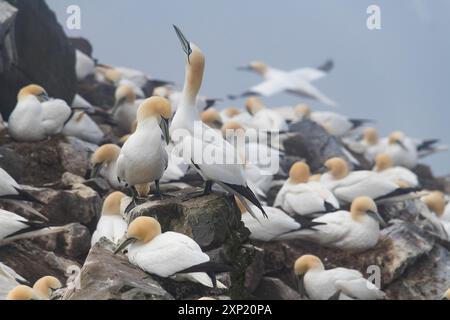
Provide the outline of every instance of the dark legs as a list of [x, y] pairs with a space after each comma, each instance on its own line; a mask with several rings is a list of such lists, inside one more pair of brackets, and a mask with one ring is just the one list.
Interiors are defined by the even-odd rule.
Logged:
[[155, 182], [155, 188], [156, 190], [154, 196], [158, 199], [162, 199], [164, 197], [175, 197], [169, 194], [163, 193], [162, 193], [160, 189], [160, 182], [161, 181], [157, 180]]
[[209, 195], [212, 191], [212, 187], [214, 183], [215, 182], [210, 181], [206, 181], [205, 186], [203, 191], [200, 191], [192, 192], [186, 195], [183, 199], [183, 201], [187, 201], [193, 199]]

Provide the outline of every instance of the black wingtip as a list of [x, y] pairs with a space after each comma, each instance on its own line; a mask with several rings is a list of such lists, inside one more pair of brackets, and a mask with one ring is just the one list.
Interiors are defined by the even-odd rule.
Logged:
[[326, 225], [326, 223], [318, 222], [314, 222], [313, 220], [303, 216], [299, 215], [296, 215], [293, 217], [296, 222], [300, 224], [300, 228], [296, 231], [303, 230], [311, 230], [316, 231], [315, 227], [323, 225]]
[[375, 202], [399, 196], [405, 195], [411, 193], [417, 192], [422, 190], [423, 189], [419, 187], [415, 187], [413, 188], [399, 188], [390, 193], [387, 194], [374, 199]]
[[231, 184], [224, 184], [226, 185], [237, 193], [245, 198], [258, 208], [262, 212], [264, 217], [268, 219], [268, 217], [264, 209], [254, 193], [248, 186], [235, 185]]
[[6, 195], [1, 197], [1, 198], [13, 200], [20, 200], [35, 203], [45, 206], [47, 204], [38, 199], [32, 195], [28, 192], [24, 190], [14, 187], [14, 188], [18, 193], [18, 195]]
[[334, 67], [334, 61], [332, 59], [328, 59], [325, 63], [317, 68], [317, 69], [327, 73], [331, 71]]

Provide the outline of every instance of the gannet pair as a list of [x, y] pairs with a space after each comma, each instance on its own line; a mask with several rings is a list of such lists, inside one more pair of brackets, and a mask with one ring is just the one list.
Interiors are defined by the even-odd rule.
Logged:
[[376, 156], [375, 161], [375, 166], [373, 170], [377, 172], [379, 176], [400, 186], [405, 187], [415, 187], [419, 186], [419, 183], [417, 175], [408, 169], [403, 167], [398, 166], [394, 167], [393, 164], [393, 160], [386, 154], [381, 153]]
[[[221, 133], [216, 131], [201, 123], [199, 113], [196, 104], [197, 98], [202, 82], [205, 64], [205, 59], [203, 54], [199, 48], [194, 44], [188, 41], [177, 27], [175, 27], [176, 32], [182, 45], [183, 49], [187, 56], [186, 74], [185, 83], [181, 100], [170, 128], [171, 138], [187, 163], [192, 164], [206, 182], [205, 189], [202, 194], [207, 194], [211, 192], [213, 183], [216, 183], [224, 189], [238, 197], [248, 208], [249, 212], [254, 214], [244, 199], [245, 198], [255, 205], [264, 213], [260, 203], [253, 192], [248, 186], [245, 177], [243, 165], [237, 161], [227, 161], [227, 159], [238, 159], [236, 151], [233, 146], [223, 139]], [[216, 162], [210, 163], [204, 159], [205, 152], [210, 152], [215, 155], [215, 159], [219, 159], [225, 163], [222, 164]], [[206, 133], [212, 141], [205, 141], [203, 137]]]
[[283, 185], [276, 197], [274, 204], [275, 207], [279, 207], [288, 213], [306, 216], [306, 215], [321, 214], [328, 212], [339, 210], [339, 205], [338, 201], [332, 193], [319, 182], [310, 181], [311, 176], [309, 166], [303, 162], [297, 162], [291, 167], [288, 180]]
[[[254, 86], [238, 97], [253, 95], [260, 95], [269, 97], [282, 92], [286, 92], [300, 96], [316, 100], [330, 106], [336, 106], [336, 103], [320, 92], [317, 88], [312, 85], [312, 82], [316, 81], [326, 76], [333, 66], [333, 62], [329, 61], [322, 66], [316, 69], [314, 68], [303, 68], [288, 72], [270, 67], [261, 62], [253, 62], [249, 64], [249, 66], [239, 68], [242, 70], [254, 71], [265, 79], [265, 81], [258, 85]], [[230, 96], [230, 98], [237, 98], [234, 96]]]
[[12, 269], [4, 264], [0, 262], [0, 300], [5, 300], [9, 292], [16, 287], [20, 285], [20, 283], [25, 283], [28, 281], [18, 274]]
[[[229, 267], [210, 262], [209, 256], [203, 252], [198, 244], [192, 239], [186, 235], [170, 231], [162, 233], [160, 224], [156, 219], [149, 217], [139, 217], [129, 224], [126, 239], [116, 248], [115, 254], [128, 246], [128, 251], [127, 255], [130, 262], [147, 272], [164, 278], [171, 277], [177, 280], [186, 280], [199, 283], [208, 287], [216, 287], [215, 273], [231, 271]], [[217, 282], [218, 286], [223, 288], [223, 285]]]
[[50, 101], [48, 95], [44, 88], [37, 85], [29, 85], [19, 91], [18, 98], [18, 102], [10, 116], [8, 123], [8, 130], [12, 138], [18, 141], [30, 142], [43, 140], [61, 132], [65, 124], [69, 120], [72, 115], [72, 109], [62, 100], [56, 99]]
[[117, 191], [107, 196], [105, 199], [102, 207], [101, 216], [99, 220], [95, 231], [92, 236], [91, 243], [91, 247], [95, 245], [102, 237], [104, 237], [116, 244], [120, 241], [127, 231], [128, 225], [124, 220], [122, 214], [124, 213], [121, 209], [122, 200], [127, 196], [121, 192]]
[[41, 278], [34, 284], [33, 289], [25, 285], [20, 285], [11, 290], [7, 296], [5, 300], [50, 300], [52, 295], [54, 291], [60, 289], [62, 286], [61, 282], [55, 277], [51, 276], [46, 276]]
[[416, 188], [404, 188], [395, 183], [384, 178], [373, 171], [368, 171], [364, 170], [349, 172], [349, 168], [347, 162], [341, 158], [332, 158], [325, 162], [325, 166], [329, 171], [321, 176], [320, 183], [334, 193], [337, 199], [345, 203], [350, 203], [356, 198], [362, 196], [367, 196], [379, 203], [388, 202], [397, 202], [418, 197], [414, 192], [419, 190]]
[[328, 247], [354, 252], [364, 251], [373, 247], [377, 244], [380, 236], [380, 224], [384, 223], [378, 212], [375, 202], [370, 197], [358, 197], [352, 203], [350, 211], [341, 210], [325, 214], [311, 221], [316, 224], [312, 230], [305, 230], [297, 231], [278, 237], [280, 240], [296, 238], [313, 242]]
[[304, 255], [297, 259], [294, 265], [294, 272], [298, 278], [299, 290], [302, 294], [313, 300], [328, 300], [332, 299], [339, 300], [351, 300], [355, 299], [362, 300], [374, 300], [385, 299], [385, 293], [378, 288], [371, 282], [365, 279], [359, 271], [345, 268], [337, 268], [326, 270], [322, 262], [318, 257], [311, 255]]

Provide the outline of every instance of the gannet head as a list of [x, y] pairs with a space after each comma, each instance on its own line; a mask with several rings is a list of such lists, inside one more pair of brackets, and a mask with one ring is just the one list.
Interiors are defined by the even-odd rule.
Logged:
[[36, 300], [37, 298], [33, 289], [27, 286], [23, 285], [19, 285], [13, 289], [9, 292], [6, 298], [6, 300]]
[[239, 123], [234, 121], [229, 121], [222, 126], [221, 130], [224, 137], [234, 136], [238, 136], [241, 137], [245, 136], [246, 131], [244, 127]]
[[295, 261], [294, 268], [294, 273], [298, 276], [302, 276], [312, 269], [324, 270], [324, 267], [322, 262], [317, 256], [311, 255], [303, 255]]
[[121, 85], [116, 89], [115, 94], [115, 104], [119, 106], [126, 102], [130, 104], [134, 103], [136, 99], [136, 95], [133, 88], [131, 86], [127, 85]]
[[229, 107], [223, 110], [223, 111], [226, 117], [231, 118], [232, 118], [236, 116], [241, 114], [243, 112], [239, 109], [234, 107]]
[[450, 289], [449, 289], [443, 294], [442, 299], [443, 300], [450, 300]]
[[139, 107], [137, 113], [137, 119], [138, 127], [143, 122], [151, 118], [155, 118], [159, 123], [167, 144], [168, 144], [170, 140], [169, 131], [169, 121], [172, 115], [172, 111], [170, 101], [162, 97], [154, 96], [145, 100]]
[[328, 169], [330, 174], [332, 175], [334, 179], [340, 179], [344, 178], [348, 175], [349, 171], [348, 165], [346, 161], [344, 159], [337, 157], [330, 159], [326, 161], [324, 165]]
[[289, 181], [294, 184], [306, 183], [309, 181], [310, 175], [310, 169], [308, 165], [304, 162], [296, 162], [291, 168], [289, 172]]
[[213, 128], [221, 128], [223, 124], [222, 121], [220, 114], [215, 108], [209, 108], [201, 113], [201, 121], [207, 125]]
[[101, 215], [120, 215], [120, 206], [122, 199], [127, 195], [119, 191], [117, 191], [112, 193], [106, 197], [103, 203]]
[[151, 241], [156, 237], [161, 234], [161, 226], [159, 222], [155, 219], [151, 217], [142, 216], [137, 218], [129, 225], [127, 233], [126, 238], [121, 244], [119, 244], [114, 253], [115, 254], [122, 250], [130, 244], [137, 241], [144, 243], [147, 243]]
[[379, 141], [379, 135], [377, 129], [373, 128], [366, 128], [363, 133], [363, 138], [366, 143], [370, 145], [374, 145], [378, 143]]
[[388, 143], [391, 145], [395, 145], [396, 144], [402, 148], [402, 149], [406, 150], [406, 148], [403, 142], [405, 137], [405, 135], [403, 132], [399, 131], [394, 131], [396, 132], [391, 133], [388, 139]]
[[393, 162], [390, 156], [386, 154], [382, 153], [377, 155], [375, 161], [375, 169], [377, 172], [381, 172], [387, 169], [392, 168], [393, 164]]
[[239, 67], [238, 66], [238, 70], [248, 71], [252, 71], [257, 73], [261, 75], [262, 76], [266, 75], [266, 74], [268, 70], [268, 66], [264, 63], [260, 61], [251, 61], [247, 66]]
[[62, 286], [61, 282], [56, 278], [52, 276], [46, 276], [41, 278], [37, 281], [36, 282], [33, 287], [34, 290], [41, 298], [46, 299], [50, 299], [51, 296], [53, 292], [54, 291], [61, 288]]
[[252, 115], [254, 115], [259, 111], [265, 108], [264, 104], [262, 102], [259, 98], [255, 97], [249, 97], [246, 102], [246, 107], [248, 112]]
[[18, 101], [22, 101], [26, 98], [30, 96], [34, 96], [41, 102], [48, 101], [49, 97], [45, 89], [38, 85], [33, 84], [26, 86], [20, 90], [17, 97]]
[[294, 109], [294, 113], [296, 117], [309, 118], [311, 114], [311, 110], [309, 106], [306, 104], [298, 104]]
[[121, 151], [120, 147], [114, 144], [107, 144], [98, 148], [94, 153], [91, 158], [91, 163], [93, 167], [91, 174], [91, 178], [94, 178], [98, 176], [103, 166], [107, 166], [113, 162], [115, 162], [119, 156]]
[[444, 214], [445, 208], [445, 197], [443, 193], [439, 191], [434, 191], [427, 195], [427, 196], [423, 197], [423, 200], [429, 209], [429, 210], [433, 212], [439, 217], [440, 217]]
[[104, 75], [106, 80], [112, 83], [116, 83], [120, 81], [121, 77], [121, 74], [117, 69], [113, 68], [102, 68], [101, 71], [102, 71]]
[[369, 197], [363, 196], [364, 197], [359, 197], [353, 200], [350, 210], [351, 216], [354, 221], [359, 221], [366, 216], [368, 216], [378, 221], [381, 225], [385, 225], [385, 223], [381, 216], [379, 215], [377, 206], [373, 200]]
[[162, 86], [154, 88], [153, 94], [154, 96], [158, 96], [166, 98], [169, 98], [170, 94], [170, 89], [166, 86]]

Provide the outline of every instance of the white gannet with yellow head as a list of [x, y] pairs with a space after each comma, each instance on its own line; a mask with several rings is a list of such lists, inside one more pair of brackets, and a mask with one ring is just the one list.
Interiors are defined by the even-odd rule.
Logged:
[[425, 215], [431, 222], [436, 228], [440, 234], [444, 239], [450, 240], [450, 216], [448, 208], [446, 210], [446, 202], [445, 197], [443, 193], [439, 191], [434, 191], [427, 195], [422, 198], [428, 209], [436, 215], [431, 217]]
[[283, 185], [276, 197], [274, 204], [275, 207], [279, 207], [290, 214], [307, 215], [319, 214], [327, 212], [335, 211], [339, 209], [339, 204], [333, 193], [323, 186], [320, 182], [310, 181], [311, 176], [309, 166], [304, 162], [297, 162], [291, 166], [288, 179]]
[[336, 106], [336, 103], [327, 97], [311, 84], [316, 81], [326, 76], [333, 67], [333, 61], [328, 61], [322, 66], [318, 68], [304, 68], [291, 71], [286, 71], [273, 68], [262, 62], [258, 61], [254, 61], [247, 66], [238, 68], [241, 70], [245, 70], [254, 71], [266, 80], [262, 83], [251, 88], [242, 94], [237, 96], [230, 95], [231, 99], [253, 95], [259, 95], [269, 97], [280, 93], [285, 92], [299, 96], [313, 99], [330, 106]]
[[129, 133], [131, 127], [136, 119], [138, 109], [139, 105], [136, 101], [136, 95], [134, 92], [132, 87], [128, 85], [121, 85], [116, 89], [115, 96], [115, 104], [111, 112], [115, 121], [117, 121], [119, 130], [124, 133]]
[[97, 145], [100, 144], [104, 137], [104, 133], [92, 118], [84, 111], [79, 110], [75, 111], [73, 115], [64, 127], [62, 133], [66, 136], [72, 136], [88, 142], [93, 143]]
[[41, 300], [41, 299], [31, 287], [24, 285], [19, 285], [10, 291], [6, 297], [6, 300], [20, 300], [24, 301], [29, 300]]
[[210, 108], [202, 112], [200, 117], [202, 122], [208, 126], [214, 129], [220, 130], [222, 128], [223, 124], [220, 113], [215, 109], [214, 108]]
[[101, 216], [99, 220], [95, 231], [92, 236], [91, 242], [91, 246], [93, 246], [103, 237], [107, 238], [107, 239], [116, 244], [122, 239], [126, 232], [128, 227], [127, 223], [123, 220], [123, 211], [121, 211], [121, 205], [122, 201], [126, 195], [121, 192], [117, 191], [112, 193], [106, 197], [103, 203], [102, 209]]
[[49, 137], [57, 134], [61, 132], [65, 124], [72, 115], [72, 109], [62, 100], [58, 99], [50, 100], [46, 91], [40, 86], [32, 84], [25, 87], [19, 91], [17, 104], [10, 116], [8, 123], [8, 130], [12, 138], [18, 141], [30, 142], [43, 140]]
[[394, 165], [398, 166], [402, 166], [408, 168], [413, 168], [417, 165], [418, 157], [417, 148], [412, 139], [408, 138], [403, 132], [399, 131], [395, 131], [389, 135], [388, 140], [388, 145], [384, 151], [392, 160]]
[[18, 274], [12, 269], [4, 264], [0, 262], [0, 300], [5, 300], [9, 292], [22, 283], [26, 283], [28, 281]]
[[204, 253], [198, 244], [192, 239], [186, 235], [170, 231], [162, 233], [160, 224], [156, 219], [149, 217], [138, 217], [129, 225], [126, 238], [117, 248], [115, 254], [128, 246], [128, 251], [127, 255], [130, 262], [147, 272], [164, 278], [173, 277], [177, 280], [187, 280], [199, 283], [208, 287], [213, 287], [215, 284], [215, 276], [211, 278], [208, 274], [230, 271], [229, 267], [211, 263], [208, 255]]
[[33, 289], [35, 293], [39, 298], [41, 300], [50, 300], [53, 294], [53, 292], [57, 290], [62, 288], [62, 284], [61, 283], [56, 277], [50, 276], [44, 276], [35, 282]]
[[321, 182], [325, 187], [332, 191], [338, 200], [345, 203], [351, 203], [356, 198], [362, 196], [367, 196], [373, 199], [378, 203], [393, 202], [398, 202], [419, 197], [415, 192], [419, 190], [416, 188], [405, 188], [393, 182], [387, 180], [381, 177], [375, 171], [362, 170], [350, 172], [347, 162], [344, 159], [336, 157], [330, 159], [325, 162], [325, 166], [328, 172], [322, 175]]
[[362, 150], [366, 158], [370, 161], [374, 161], [377, 155], [384, 152], [387, 146], [387, 139], [380, 139], [380, 137], [377, 128], [369, 127], [364, 129], [362, 137], [363, 137], [360, 143], [362, 147]]
[[294, 268], [294, 272], [298, 279], [299, 290], [301, 294], [313, 300], [328, 300], [333, 299], [338, 300], [351, 300], [355, 299], [364, 300], [374, 300], [385, 299], [385, 293], [378, 288], [371, 282], [365, 279], [359, 271], [345, 268], [337, 268], [326, 270], [321, 260], [317, 257], [313, 255], [303, 255], [295, 261]]
[[98, 148], [94, 153], [91, 158], [92, 171], [91, 172], [91, 179], [100, 176], [107, 180], [108, 182], [113, 188], [118, 189], [124, 187], [124, 183], [120, 183], [117, 177], [117, 161], [120, 154], [121, 148], [114, 144], [105, 144]]
[[276, 133], [281, 131], [283, 132], [288, 131], [288, 126], [286, 122], [282, 116], [276, 112], [265, 107], [261, 100], [256, 97], [249, 97], [246, 102], [246, 107], [249, 114], [252, 115], [252, 127], [257, 129]]
[[311, 221], [316, 224], [313, 230], [305, 230], [299, 231], [279, 237], [280, 240], [295, 236], [297, 238], [313, 242], [322, 245], [347, 251], [356, 252], [364, 251], [373, 247], [377, 244], [380, 236], [380, 224], [384, 222], [378, 212], [375, 202], [370, 197], [358, 197], [352, 202], [350, 211], [341, 210], [325, 214]]
[[[239, 158], [234, 147], [223, 138], [221, 132], [217, 132], [201, 122], [199, 112], [196, 106], [197, 97], [202, 83], [205, 65], [205, 57], [199, 48], [187, 40], [178, 28], [174, 26], [177, 35], [187, 56], [185, 84], [180, 102], [170, 128], [171, 138], [180, 154], [188, 164], [192, 164], [206, 182], [204, 192], [191, 194], [190, 197], [200, 196], [208, 194], [212, 191], [212, 184], [218, 183], [222, 188], [238, 197], [248, 206], [244, 198], [248, 200], [255, 205], [264, 213], [261, 205], [254, 193], [248, 186], [245, 176], [243, 163], [239, 161], [232, 161]], [[214, 159], [204, 159], [207, 154], [214, 155]], [[256, 214], [249, 208], [250, 214]]]
[[[137, 129], [126, 141], [121, 150], [117, 163], [117, 175], [120, 181], [125, 183], [130, 187], [132, 187], [135, 203], [138, 197], [138, 192], [140, 197], [145, 197], [149, 191], [147, 187], [151, 182], [155, 182], [156, 188], [156, 196], [161, 197], [159, 182], [163, 175], [168, 165], [168, 154], [166, 150], [166, 141], [168, 141], [168, 122], [171, 116], [171, 109], [170, 102], [165, 98], [154, 96], [144, 101], [140, 106], [137, 113]], [[144, 193], [140, 192], [143, 188]]]
[[415, 187], [419, 186], [419, 183], [417, 175], [408, 169], [403, 167], [397, 166], [393, 167], [393, 162], [389, 155], [383, 153], [376, 155], [375, 162], [375, 166], [373, 169], [373, 171], [377, 172], [381, 177], [387, 180], [395, 183], [403, 187]]

